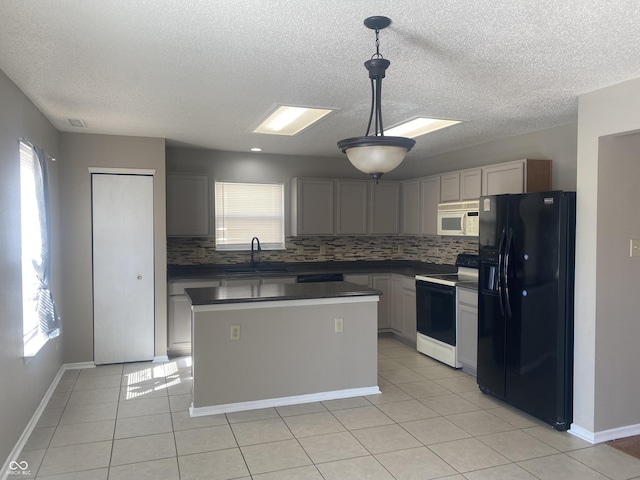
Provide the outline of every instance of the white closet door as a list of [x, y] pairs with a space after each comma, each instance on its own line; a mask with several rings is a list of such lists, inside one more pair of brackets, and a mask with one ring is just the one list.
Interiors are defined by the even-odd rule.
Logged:
[[153, 176], [143, 175], [99, 174], [93, 173], [92, 178], [93, 282], [94, 328], [94, 363], [102, 364], [152, 360], [154, 356], [154, 254], [153, 221]]

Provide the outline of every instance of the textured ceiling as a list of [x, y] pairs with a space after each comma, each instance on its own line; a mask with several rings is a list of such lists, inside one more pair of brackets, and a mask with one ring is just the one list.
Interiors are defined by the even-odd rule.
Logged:
[[[417, 115], [464, 120], [462, 124], [417, 138], [417, 144], [407, 158], [416, 160], [467, 146], [576, 121], [578, 95], [640, 76], [640, 2], [636, 0], [375, 0], [219, 0], [215, 1], [153, 0], [0, 0], [0, 67], [60, 131], [162, 137], [171, 143], [227, 151], [245, 151], [257, 145], [267, 153], [342, 157], [335, 144], [340, 139], [364, 134], [370, 103], [369, 81], [363, 63], [375, 52], [374, 33], [363, 25], [363, 19], [374, 14], [391, 17], [393, 24], [380, 33], [380, 51], [392, 63], [384, 80], [382, 102], [384, 122], [387, 127]], [[337, 108], [337, 112], [295, 137], [268, 136], [250, 133], [253, 127], [277, 104]], [[85, 120], [87, 128], [70, 127], [68, 118]]]

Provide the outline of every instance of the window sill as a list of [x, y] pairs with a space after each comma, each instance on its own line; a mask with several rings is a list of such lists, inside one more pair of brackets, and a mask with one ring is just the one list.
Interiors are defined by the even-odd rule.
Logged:
[[29, 358], [34, 357], [42, 348], [46, 344], [49, 339], [44, 336], [40, 334], [30, 339], [24, 344], [23, 351], [23, 358]]

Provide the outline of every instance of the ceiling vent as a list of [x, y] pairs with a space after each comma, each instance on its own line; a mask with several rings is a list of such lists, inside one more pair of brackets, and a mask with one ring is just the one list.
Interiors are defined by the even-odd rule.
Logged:
[[68, 118], [67, 120], [70, 126], [80, 128], [86, 128], [87, 126], [84, 120], [78, 119], [74, 119]]

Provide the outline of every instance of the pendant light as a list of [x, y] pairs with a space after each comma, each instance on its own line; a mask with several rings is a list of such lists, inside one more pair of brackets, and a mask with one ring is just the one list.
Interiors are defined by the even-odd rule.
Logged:
[[[381, 100], [382, 80], [385, 76], [385, 72], [391, 63], [379, 53], [379, 31], [385, 28], [391, 24], [391, 20], [383, 16], [372, 16], [363, 21], [366, 27], [375, 31], [376, 39], [376, 53], [364, 65], [368, 71], [371, 84], [372, 100], [368, 125], [364, 136], [345, 139], [337, 143], [339, 149], [346, 154], [350, 162], [359, 170], [372, 176], [377, 184], [382, 175], [396, 168], [415, 144], [415, 140], [409, 138], [392, 136], [384, 136], [381, 108]], [[374, 133], [370, 136], [372, 121], [374, 122]]]

